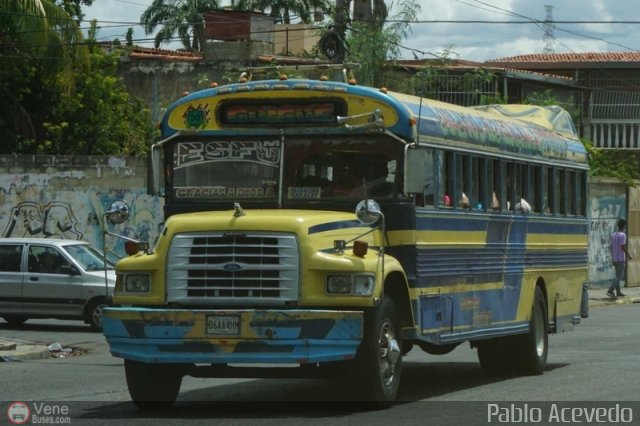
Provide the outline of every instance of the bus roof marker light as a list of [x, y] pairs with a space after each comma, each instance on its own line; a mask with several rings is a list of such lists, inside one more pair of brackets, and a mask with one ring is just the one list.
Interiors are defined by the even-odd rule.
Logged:
[[241, 73], [238, 82], [241, 83], [245, 83], [251, 81], [251, 78], [252, 76], [250, 72], [245, 71]]

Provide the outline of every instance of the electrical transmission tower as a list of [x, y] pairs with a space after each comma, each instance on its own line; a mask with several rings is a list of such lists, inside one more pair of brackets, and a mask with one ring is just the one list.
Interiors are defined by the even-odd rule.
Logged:
[[553, 22], [553, 6], [545, 5], [546, 15], [544, 23], [544, 34], [543, 38], [544, 42], [544, 46], [543, 53], [554, 53], [553, 42], [554, 44], [555, 38], [554, 33], [555, 25]]

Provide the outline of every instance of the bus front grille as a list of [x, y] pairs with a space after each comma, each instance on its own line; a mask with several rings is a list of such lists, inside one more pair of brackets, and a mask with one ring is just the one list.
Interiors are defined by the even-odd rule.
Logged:
[[168, 303], [201, 304], [210, 303], [217, 306], [248, 305], [270, 306], [298, 300], [299, 260], [297, 241], [294, 235], [253, 232], [233, 233], [193, 233], [176, 235], [172, 240], [167, 263], [167, 281]]

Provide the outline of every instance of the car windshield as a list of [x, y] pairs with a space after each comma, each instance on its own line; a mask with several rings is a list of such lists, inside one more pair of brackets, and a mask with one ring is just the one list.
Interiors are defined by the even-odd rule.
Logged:
[[[103, 257], [101, 253], [90, 246], [85, 244], [79, 244], [75, 245], [68, 245], [64, 246], [64, 250], [84, 269], [87, 271], [95, 271], [104, 270]], [[114, 264], [107, 259], [107, 269], [114, 269]]]

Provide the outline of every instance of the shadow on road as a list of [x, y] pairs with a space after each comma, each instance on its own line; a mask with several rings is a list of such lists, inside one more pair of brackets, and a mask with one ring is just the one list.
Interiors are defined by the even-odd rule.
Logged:
[[[380, 412], [380, 408], [370, 403], [354, 400], [354, 389], [337, 381], [317, 379], [258, 379], [226, 385], [221, 385], [181, 392], [176, 403], [172, 408], [150, 411], [140, 411], [130, 402], [106, 403], [86, 403], [79, 418], [112, 420], [121, 419], [284, 419], [290, 418], [325, 419], [339, 419], [353, 414], [367, 412]], [[485, 375], [478, 364], [473, 362], [430, 363], [417, 363], [407, 362], [404, 367], [402, 382], [397, 402], [390, 407], [424, 401], [460, 391], [512, 378], [492, 378]], [[547, 367], [548, 371], [564, 367], [566, 364], [552, 364]]]

